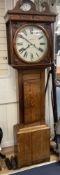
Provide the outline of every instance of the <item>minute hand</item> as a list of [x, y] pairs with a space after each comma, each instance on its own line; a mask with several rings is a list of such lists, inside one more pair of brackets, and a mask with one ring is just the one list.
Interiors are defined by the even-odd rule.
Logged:
[[20, 35], [20, 38], [24, 39], [31, 45], [35, 45], [33, 44], [29, 41], [29, 40], [24, 37], [25, 36]]
[[24, 37], [25, 36], [20, 35], [21, 38], [26, 40], [27, 42], [38, 50], [42, 52], [43, 50], [40, 48], [38, 48], [34, 45], [36, 44], [31, 43], [29, 40]]

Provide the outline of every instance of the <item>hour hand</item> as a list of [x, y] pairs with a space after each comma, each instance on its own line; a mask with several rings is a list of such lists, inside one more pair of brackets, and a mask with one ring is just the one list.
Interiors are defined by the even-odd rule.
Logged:
[[23, 53], [25, 50], [25, 48], [21, 48], [20, 50], [19, 48], [19, 52]]
[[30, 44], [27, 44], [29, 45], [25, 48], [18, 49], [20, 50], [18, 51], [22, 53], [30, 47]]
[[35, 44], [31, 43], [29, 40], [24, 37], [25, 36], [20, 35], [21, 38], [26, 40], [30, 45], [31, 46], [32, 46], [38, 50], [38, 51], [43, 52], [43, 49], [39, 47], [38, 49]]

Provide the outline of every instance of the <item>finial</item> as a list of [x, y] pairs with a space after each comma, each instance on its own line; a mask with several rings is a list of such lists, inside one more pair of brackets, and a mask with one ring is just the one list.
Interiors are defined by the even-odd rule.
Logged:
[[41, 3], [42, 11], [47, 12], [49, 12], [50, 11], [48, 3], [45, 1]]

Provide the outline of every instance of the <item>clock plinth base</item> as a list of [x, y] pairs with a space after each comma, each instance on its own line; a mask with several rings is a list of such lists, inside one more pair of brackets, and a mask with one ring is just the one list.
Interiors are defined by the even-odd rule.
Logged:
[[45, 125], [41, 125], [39, 124], [37, 125], [31, 125], [29, 126], [27, 125], [21, 128], [20, 129], [19, 125], [16, 125], [15, 128], [16, 139], [17, 151], [16, 149], [17, 153], [17, 158], [18, 164], [18, 168], [23, 167], [30, 165], [36, 164], [41, 162], [48, 161], [50, 158], [50, 131], [49, 127], [44, 124]]

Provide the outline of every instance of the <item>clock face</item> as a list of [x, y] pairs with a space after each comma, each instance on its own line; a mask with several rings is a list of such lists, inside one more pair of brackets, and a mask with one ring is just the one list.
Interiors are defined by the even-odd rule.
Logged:
[[40, 61], [46, 53], [48, 48], [48, 40], [45, 30], [42, 29], [44, 28], [32, 25], [27, 25], [23, 27], [18, 29], [16, 33], [15, 32], [14, 42], [14, 46], [15, 52], [19, 58], [26, 62], [31, 63]]
[[25, 11], [29, 11], [31, 9], [31, 5], [27, 2], [25, 3], [23, 3], [20, 8], [21, 10]]

